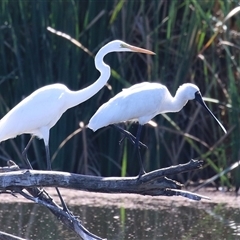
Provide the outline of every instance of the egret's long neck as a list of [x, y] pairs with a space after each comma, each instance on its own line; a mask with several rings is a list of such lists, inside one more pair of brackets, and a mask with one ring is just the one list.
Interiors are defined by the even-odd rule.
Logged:
[[69, 100], [69, 106], [67, 107], [73, 107], [87, 100], [97, 93], [106, 84], [110, 77], [111, 71], [110, 72], [110, 67], [104, 63], [103, 59], [104, 57], [107, 53], [111, 52], [111, 50], [105, 47], [105, 48], [100, 49], [95, 58], [95, 65], [98, 70], [99, 70], [100, 74], [100, 76], [94, 83], [87, 87], [83, 89], [76, 91], [71, 91], [71, 97]]
[[172, 97], [170, 105], [172, 106], [168, 109], [172, 108], [171, 109], [169, 112], [177, 112], [181, 110], [186, 104], [188, 101], [188, 100], [185, 96], [183, 91], [180, 90], [182, 89], [178, 89], [178, 90], [175, 95], [176, 96]]

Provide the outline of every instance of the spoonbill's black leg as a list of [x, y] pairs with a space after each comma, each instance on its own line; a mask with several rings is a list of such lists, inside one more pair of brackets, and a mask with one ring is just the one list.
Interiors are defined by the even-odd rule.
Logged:
[[[114, 124], [110, 126], [114, 126], [117, 129], [122, 133], [124, 134], [123, 140], [122, 138], [120, 141], [120, 143], [126, 138], [130, 140], [132, 144], [134, 144], [135, 146], [136, 142], [136, 137], [134, 136], [128, 131], [115, 124]], [[139, 141], [138, 140], [139, 144], [138, 142], [138, 147], [140, 147], [149, 148], [146, 145]]]

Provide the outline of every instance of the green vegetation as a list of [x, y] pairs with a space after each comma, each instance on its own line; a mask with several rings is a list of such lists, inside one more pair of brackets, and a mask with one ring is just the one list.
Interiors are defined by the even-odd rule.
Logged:
[[[124, 88], [143, 81], [161, 82], [167, 86], [173, 95], [181, 83], [192, 82], [198, 85], [209, 107], [228, 130], [230, 135], [225, 136], [220, 128], [204, 109], [193, 102], [188, 103], [181, 112], [157, 116], [153, 120], [159, 125], [155, 128], [149, 125], [144, 126], [141, 140], [148, 145], [148, 150], [142, 150], [147, 171], [189, 161], [192, 158], [205, 160], [205, 168], [201, 171], [179, 176], [180, 180], [198, 180], [212, 176], [239, 159], [239, 109], [240, 99], [239, 90], [240, 70], [239, 66], [240, 34], [240, 19], [237, 11], [225, 18], [239, 3], [235, 0], [207, 0], [139, 1], [107, 0], [97, 2], [92, 0], [27, 1], [1, 0], [0, 8], [0, 119], [23, 98], [38, 88], [47, 84], [60, 82], [75, 90], [88, 86], [98, 78], [99, 74], [95, 68], [92, 56], [66, 39], [46, 30], [48, 26], [67, 34], [81, 43], [94, 54], [107, 42], [114, 39], [121, 39], [131, 44], [149, 49], [155, 52], [157, 56], [149, 56], [131, 53], [111, 53], [104, 59], [112, 67], [112, 75], [107, 86], [85, 103], [67, 111], [51, 131], [50, 148], [54, 169], [89, 174], [100, 174], [104, 176], [127, 175], [137, 175], [139, 170], [137, 158], [133, 156], [133, 147], [125, 140], [119, 145], [122, 136], [113, 128], [104, 128], [94, 133], [85, 127], [98, 107]], [[12, 159], [20, 164], [22, 151], [30, 136], [24, 135], [0, 144], [0, 159]], [[44, 143], [36, 139], [28, 153], [34, 168], [46, 169]], [[222, 184], [229, 185], [233, 178], [238, 186], [240, 182], [240, 174], [238, 169], [232, 174], [221, 178]], [[136, 134], [136, 124], [125, 124], [126, 128]]]

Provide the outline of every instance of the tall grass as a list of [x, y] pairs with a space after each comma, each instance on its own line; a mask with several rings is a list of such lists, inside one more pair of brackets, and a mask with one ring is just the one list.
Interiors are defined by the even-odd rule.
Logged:
[[[102, 1], [97, 4], [93, 1], [0, 1], [0, 55], [1, 59], [0, 76], [0, 116], [3, 116], [23, 98], [39, 87], [60, 81], [72, 89], [79, 89], [88, 86], [98, 78], [99, 74], [95, 68], [93, 58], [68, 40], [48, 32], [46, 28], [50, 26], [78, 40], [94, 54], [106, 43], [113, 39], [121, 39], [129, 43], [156, 51], [155, 57], [129, 53], [111, 53], [105, 59], [112, 69], [112, 75], [107, 86], [85, 103], [67, 111], [52, 129], [50, 139], [50, 149], [53, 160], [53, 168], [67, 171], [108, 176], [117, 175], [135, 175], [139, 172], [138, 160], [133, 154], [133, 148], [128, 142], [118, 143], [122, 136], [114, 129], [110, 127], [101, 129], [95, 133], [85, 127], [98, 107], [124, 88], [143, 81], [161, 82], [166, 85], [173, 95], [181, 83], [190, 82], [196, 83], [207, 100], [207, 104], [227, 129], [235, 128], [227, 137], [223, 137], [223, 133], [214, 120], [200, 107], [193, 102], [188, 103], [181, 112], [157, 116], [153, 119], [157, 124], [156, 128], [149, 125], [144, 126], [141, 140], [148, 145], [148, 150], [141, 150], [147, 171], [166, 166], [186, 162], [193, 158], [204, 159], [206, 163], [205, 168], [201, 171], [179, 176], [181, 180], [198, 180], [209, 177], [239, 159], [239, 48], [239, 21], [236, 13], [223, 23], [226, 27], [220, 24], [228, 13], [237, 6], [238, 1], [198, 1], [194, 0], [170, 1]], [[0, 153], [2, 158], [7, 159], [11, 158], [21, 163], [21, 152], [30, 137], [24, 135], [0, 144]], [[36, 139], [29, 153], [34, 168], [45, 168], [45, 155], [43, 143]], [[125, 124], [124, 126], [134, 134], [136, 133], [136, 124]], [[229, 179], [223, 177], [222, 184], [228, 184]], [[238, 181], [239, 172], [233, 178]], [[225, 43], [234, 44], [234, 48]]]

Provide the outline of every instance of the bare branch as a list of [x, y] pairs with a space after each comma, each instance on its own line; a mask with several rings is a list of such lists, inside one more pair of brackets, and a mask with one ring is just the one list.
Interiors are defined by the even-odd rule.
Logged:
[[[192, 160], [188, 163], [156, 170], [142, 175], [140, 179], [136, 177], [101, 177], [85, 175], [54, 171], [21, 170], [10, 172], [0, 173], [0, 190], [15, 190], [18, 186], [20, 189], [33, 187], [59, 187], [75, 189], [95, 192], [110, 193], [134, 193], [143, 195], [160, 196], [160, 195], [169, 196], [169, 189], [180, 189], [183, 185], [173, 180], [167, 178], [167, 176], [198, 169], [202, 166], [203, 162], [196, 160]], [[181, 195], [193, 199], [191, 195], [187, 194], [185, 195]]]
[[15, 194], [17, 193], [30, 200], [47, 207], [49, 210], [69, 228], [78, 234], [82, 238], [88, 240], [97, 240], [103, 239], [91, 233], [83, 227], [79, 219], [70, 212], [66, 212], [58, 205], [52, 199], [45, 190], [39, 188], [50, 186], [53, 187], [59, 187], [75, 189], [95, 192], [110, 193], [132, 193], [144, 195], [159, 196], [182, 196], [193, 200], [210, 199], [207, 197], [179, 189], [181, 189], [182, 185], [166, 176], [175, 175], [183, 172], [196, 170], [202, 167], [203, 161], [192, 160], [187, 163], [156, 170], [142, 175], [140, 179], [137, 177], [101, 177], [85, 175], [54, 171], [40, 171], [29, 169], [21, 169], [12, 161], [8, 161], [8, 167], [4, 167], [0, 168], [0, 193], [10, 193]]

